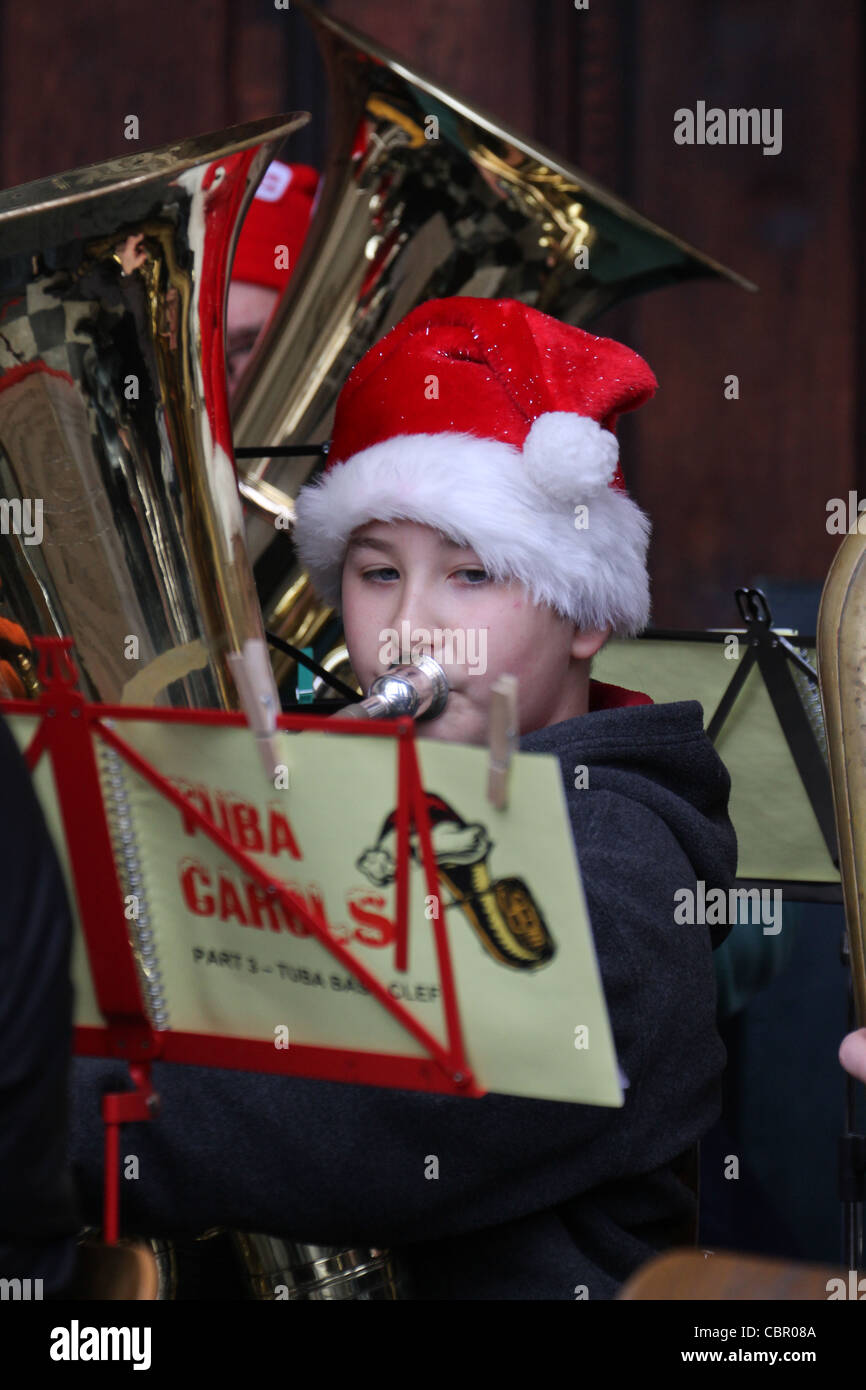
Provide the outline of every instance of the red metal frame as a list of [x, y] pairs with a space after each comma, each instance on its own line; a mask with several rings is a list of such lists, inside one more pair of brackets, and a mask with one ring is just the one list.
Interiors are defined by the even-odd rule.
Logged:
[[[429, 816], [415, 744], [415, 724], [410, 718], [374, 722], [306, 715], [280, 715], [277, 726], [290, 731], [313, 730], [341, 735], [398, 739], [395, 970], [406, 972], [409, 958], [409, 837], [412, 824], [417, 827], [428, 894], [437, 902], [433, 928], [448, 1042], [444, 1047], [310, 911], [308, 907], [229, 840], [222, 830], [104, 722], [128, 720], [239, 726], [247, 724], [243, 713], [90, 704], [78, 690], [70, 638], [35, 638], [43, 694], [39, 700], [0, 700], [0, 712], [42, 716], [25, 755], [31, 772], [45, 751], [50, 754], [97, 1002], [106, 1022], [104, 1027], [75, 1027], [74, 1051], [81, 1055], [119, 1057], [128, 1063], [135, 1090], [103, 1095], [102, 1108], [105, 1136], [104, 1239], [110, 1243], [117, 1239], [119, 1199], [119, 1124], [150, 1119], [159, 1105], [149, 1077], [152, 1060], [303, 1076], [475, 1096], [485, 1095], [468, 1066], [432, 845]], [[351, 972], [426, 1051], [428, 1059], [298, 1045], [279, 1052], [271, 1042], [152, 1028], [142, 998], [104, 806], [93, 738], [99, 737], [208, 836], [249, 877], [305, 921], [311, 932], [345, 969]]]

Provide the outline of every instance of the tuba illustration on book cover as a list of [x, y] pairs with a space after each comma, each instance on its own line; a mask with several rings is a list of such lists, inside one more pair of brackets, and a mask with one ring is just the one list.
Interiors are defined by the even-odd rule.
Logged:
[[[329, 148], [313, 220], [297, 270], [228, 412], [224, 349], [227, 281], [239, 227], [269, 162], [309, 115], [277, 116], [58, 175], [0, 193], [0, 488], [19, 523], [0, 551], [1, 656], [29, 695], [39, 694], [29, 639], [34, 635], [72, 636], [84, 694], [101, 702], [245, 710], [267, 767], [276, 713], [294, 706], [295, 657], [268, 653], [266, 632], [297, 648], [308, 647], [333, 679], [354, 682], [338, 620], [317, 598], [295, 557], [289, 529], [274, 530], [275, 515], [293, 517], [293, 499], [322, 463], [337, 395], [354, 362], [408, 312], [426, 299], [461, 294], [520, 299], [573, 324], [584, 324], [624, 297], [694, 277], [717, 277], [750, 289], [750, 283], [637, 214], [584, 175], [473, 108], [393, 55], [299, 0], [324, 56], [329, 90]], [[218, 1236], [241, 1259], [246, 1296], [295, 1300], [374, 1300], [412, 1297], [399, 1262], [386, 1250], [315, 1245], [219, 1228], [186, 1243], [203, 1249]], [[163, 1298], [179, 1297], [180, 1241], [153, 1235]], [[256, 450], [294, 450], [286, 462]], [[146, 974], [147, 941], [138, 944]]]

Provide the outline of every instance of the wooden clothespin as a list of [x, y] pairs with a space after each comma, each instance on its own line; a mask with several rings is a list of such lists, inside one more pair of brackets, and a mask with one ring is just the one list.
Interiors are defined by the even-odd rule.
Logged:
[[518, 679], [511, 675], [501, 675], [492, 686], [489, 722], [489, 766], [487, 799], [496, 809], [505, 810], [508, 804], [508, 783], [512, 755], [518, 751], [519, 741], [518, 706]]
[[257, 639], [246, 639], [242, 651], [228, 653], [226, 659], [238, 692], [240, 703], [254, 737], [266, 776], [273, 784], [281, 762], [279, 746], [276, 736], [276, 721], [280, 706], [279, 698], [266, 643]]

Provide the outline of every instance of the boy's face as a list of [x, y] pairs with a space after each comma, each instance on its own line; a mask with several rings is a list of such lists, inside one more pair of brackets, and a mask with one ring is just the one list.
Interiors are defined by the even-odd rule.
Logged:
[[590, 658], [601, 646], [610, 631], [581, 631], [546, 605], [534, 605], [518, 581], [498, 582], [487, 576], [473, 548], [460, 546], [429, 526], [410, 521], [372, 522], [356, 528], [348, 544], [342, 575], [342, 617], [350, 660], [364, 690], [390, 666], [414, 659], [422, 651], [434, 657], [444, 669], [451, 689], [443, 714], [419, 725], [420, 736], [473, 744], [487, 744], [491, 686], [504, 672], [517, 677], [521, 734], [586, 713]]

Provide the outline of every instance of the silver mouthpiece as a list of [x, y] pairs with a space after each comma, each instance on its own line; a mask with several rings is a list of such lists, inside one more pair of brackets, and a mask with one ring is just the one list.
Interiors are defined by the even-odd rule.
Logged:
[[423, 655], [414, 663], [395, 666], [372, 682], [367, 698], [341, 710], [331, 717], [383, 719], [408, 715], [414, 719], [434, 718], [444, 710], [448, 699], [449, 687], [445, 672], [433, 658]]

